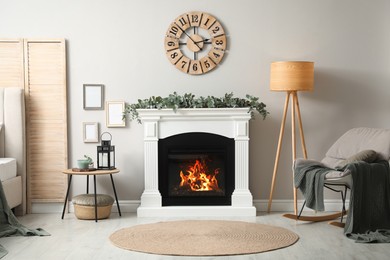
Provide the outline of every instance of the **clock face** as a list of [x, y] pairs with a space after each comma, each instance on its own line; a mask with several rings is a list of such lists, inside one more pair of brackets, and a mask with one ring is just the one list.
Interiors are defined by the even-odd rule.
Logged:
[[222, 25], [212, 16], [203, 12], [192, 12], [183, 14], [176, 18], [174, 22], [171, 23], [167, 31], [165, 39], [165, 46], [166, 54], [169, 60], [175, 67], [184, 72], [193, 75], [197, 75], [206, 73], [214, 69], [221, 61], [224, 55], [226, 48], [226, 36]]

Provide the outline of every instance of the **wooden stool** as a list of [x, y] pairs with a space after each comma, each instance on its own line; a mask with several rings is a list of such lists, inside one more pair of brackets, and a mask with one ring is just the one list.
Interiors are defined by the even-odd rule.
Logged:
[[[75, 214], [78, 219], [87, 220], [95, 220], [95, 199], [94, 194], [81, 194], [73, 197], [72, 201], [74, 205], [75, 210]], [[97, 219], [104, 219], [110, 217], [111, 210], [114, 200], [111, 196], [104, 194], [97, 194]]]

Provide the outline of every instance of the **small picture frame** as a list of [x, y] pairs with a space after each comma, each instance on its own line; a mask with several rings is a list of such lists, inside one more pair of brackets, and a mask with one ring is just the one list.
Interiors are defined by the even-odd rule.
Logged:
[[103, 110], [104, 108], [104, 85], [100, 84], [84, 84], [83, 87], [83, 106], [84, 110]]
[[83, 139], [85, 143], [95, 143], [99, 142], [99, 133], [98, 122], [83, 122]]
[[109, 127], [124, 127], [126, 126], [126, 122], [123, 118], [123, 113], [125, 109], [125, 102], [123, 101], [107, 101], [106, 104], [106, 126]]

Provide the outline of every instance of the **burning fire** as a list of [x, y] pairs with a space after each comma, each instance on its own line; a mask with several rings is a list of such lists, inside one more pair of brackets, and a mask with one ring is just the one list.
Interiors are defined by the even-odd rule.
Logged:
[[192, 191], [219, 191], [218, 182], [216, 177], [219, 173], [219, 169], [217, 169], [211, 174], [207, 175], [207, 167], [205, 163], [202, 163], [198, 160], [196, 160], [195, 164], [188, 167], [187, 175], [180, 171], [180, 175], [181, 179], [180, 187], [184, 187], [189, 186]]

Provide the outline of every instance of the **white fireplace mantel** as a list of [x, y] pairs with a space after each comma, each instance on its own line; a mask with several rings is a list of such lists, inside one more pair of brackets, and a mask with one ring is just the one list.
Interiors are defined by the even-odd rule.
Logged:
[[[253, 199], [248, 187], [249, 181], [249, 121], [252, 116], [248, 112], [249, 108], [225, 108], [207, 109], [198, 108], [196, 109], [178, 109], [176, 112], [171, 109], [143, 109], [137, 110], [144, 126], [144, 158], [145, 180], [145, 189], [141, 197], [141, 204], [137, 211], [138, 217], [185, 217], [208, 216], [256, 216], [256, 210], [253, 204]], [[218, 134], [235, 140], [235, 187], [232, 197], [232, 206], [162, 206], [162, 199], [158, 187], [158, 140], [174, 135], [192, 132]]]

